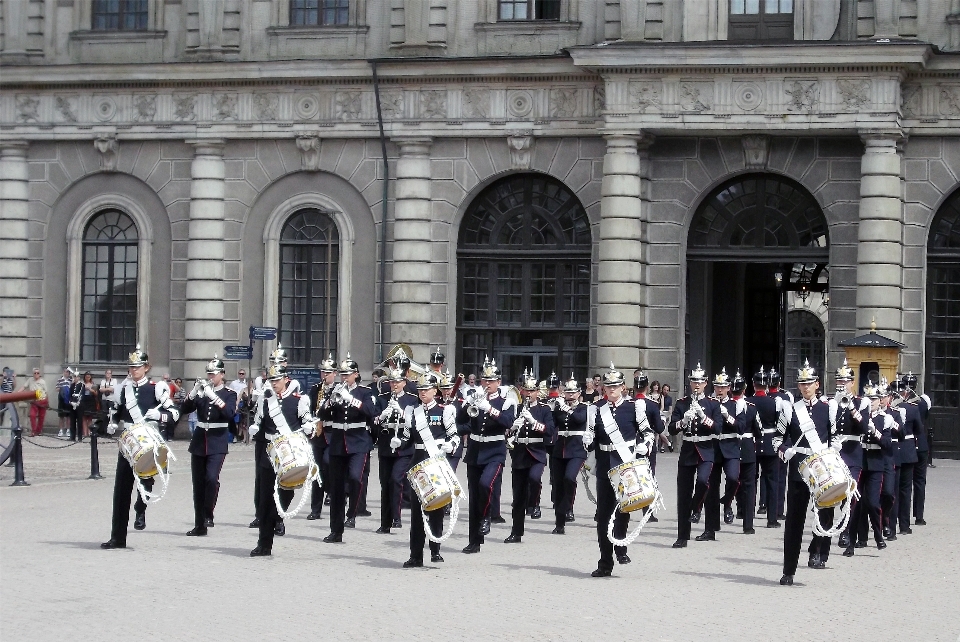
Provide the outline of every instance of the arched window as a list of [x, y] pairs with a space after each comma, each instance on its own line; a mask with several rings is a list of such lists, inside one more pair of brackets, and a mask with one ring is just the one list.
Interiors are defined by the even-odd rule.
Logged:
[[288, 351], [292, 363], [312, 364], [320, 361], [337, 348], [339, 234], [332, 216], [316, 207], [297, 210], [287, 221], [281, 232], [280, 247], [279, 341]]
[[823, 325], [820, 319], [811, 312], [803, 310], [795, 310], [789, 312], [787, 316], [787, 365], [783, 375], [784, 379], [784, 386], [788, 389], [795, 389], [798, 369], [807, 361], [820, 373], [822, 389], [826, 384], [823, 370], [825, 361], [825, 334]]
[[485, 355], [496, 358], [503, 367], [505, 379], [512, 381], [528, 366], [543, 379], [553, 371], [566, 377], [574, 371], [581, 377], [586, 374], [589, 352], [591, 231], [588, 217], [577, 196], [557, 179], [537, 174], [517, 174], [496, 181], [480, 193], [470, 205], [461, 224], [458, 245], [458, 343], [461, 352], [457, 361], [466, 372], [478, 373]]
[[127, 214], [115, 209], [107, 209], [96, 214], [87, 225], [82, 239], [82, 279], [81, 360], [85, 362], [122, 362], [137, 344], [138, 290], [138, 231], [134, 222]]

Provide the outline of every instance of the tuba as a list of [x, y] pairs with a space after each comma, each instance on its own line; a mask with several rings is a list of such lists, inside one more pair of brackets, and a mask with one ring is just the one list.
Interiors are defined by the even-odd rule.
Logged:
[[376, 368], [389, 368], [391, 362], [398, 364], [403, 359], [409, 360], [409, 370], [415, 373], [418, 377], [427, 373], [428, 369], [424, 366], [414, 361], [412, 357], [412, 350], [408, 344], [398, 343], [391, 348], [387, 353], [384, 359]]

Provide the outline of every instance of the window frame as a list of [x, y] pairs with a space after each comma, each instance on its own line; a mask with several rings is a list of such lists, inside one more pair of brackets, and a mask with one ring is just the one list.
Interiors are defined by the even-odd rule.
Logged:
[[[351, 25], [351, 4], [349, 0], [315, 0], [318, 6], [315, 10], [317, 14], [317, 22], [294, 22], [294, 17], [298, 11], [307, 11], [311, 10], [307, 8], [299, 9], [294, 7], [294, 3], [299, 2], [308, 2], [311, 0], [287, 0], [287, 7], [288, 15], [286, 24], [290, 27], [297, 28], [326, 27], [343, 27]], [[341, 10], [344, 12], [345, 17], [344, 21], [324, 22], [323, 17], [326, 11], [334, 11], [337, 16]], [[343, 7], [335, 6], [328, 9], [323, 6], [327, 3], [343, 4]]]
[[[727, 41], [735, 43], [775, 43], [792, 42], [796, 40], [795, 19], [797, 4], [804, 0], [792, 0], [790, 12], [766, 13], [766, 7], [768, 0], [758, 0], [760, 10], [756, 13], [733, 13], [733, 3], [738, 0], [727, 0]], [[754, 28], [754, 33], [750, 35], [735, 35], [738, 31], [741, 32], [749, 28]], [[772, 36], [767, 34], [771, 28], [788, 35], [780, 36]], [[785, 1], [779, 0], [778, 5]]]
[[[562, 13], [563, 5], [562, 0], [496, 0], [496, 21], [503, 23], [528, 22], [560, 22], [562, 19]], [[515, 8], [519, 5], [526, 5], [527, 17], [521, 18], [506, 18], [502, 17], [504, 5], [511, 5]], [[535, 16], [537, 8], [548, 2], [556, 7], [556, 17], [544, 18], [539, 18]]]

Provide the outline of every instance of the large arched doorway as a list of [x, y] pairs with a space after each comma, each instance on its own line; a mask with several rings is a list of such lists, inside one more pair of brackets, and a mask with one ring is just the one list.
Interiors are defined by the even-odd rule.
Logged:
[[924, 391], [930, 396], [932, 403], [930, 419], [934, 429], [934, 449], [936, 457], [960, 457], [960, 189], [956, 189], [942, 205], [933, 220], [928, 240], [927, 259], [927, 311], [926, 318]]
[[555, 371], [565, 377], [574, 371], [579, 378], [586, 375], [589, 357], [591, 237], [588, 217], [578, 198], [557, 179], [538, 174], [515, 174], [496, 181], [483, 190], [470, 205], [461, 224], [458, 241], [457, 362], [464, 373], [479, 373], [485, 355], [497, 359], [503, 368], [505, 382], [512, 382], [529, 366], [541, 379]]
[[[785, 369], [788, 344], [799, 346], [803, 338], [790, 336], [786, 317], [788, 292], [804, 297], [828, 291], [828, 237], [827, 222], [819, 205], [812, 195], [797, 182], [775, 174], [755, 173], [738, 176], [718, 186], [701, 204], [692, 220], [687, 247], [688, 270], [687, 276], [686, 360], [688, 368], [699, 361], [711, 373], [723, 366], [730, 370], [738, 368], [746, 374], [761, 367]], [[798, 322], [794, 326], [798, 333], [806, 326]]]

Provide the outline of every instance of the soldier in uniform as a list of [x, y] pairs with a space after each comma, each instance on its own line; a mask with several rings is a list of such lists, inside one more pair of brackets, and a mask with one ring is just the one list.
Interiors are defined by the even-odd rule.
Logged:
[[558, 498], [555, 507], [556, 524], [552, 534], [565, 534], [565, 523], [573, 518], [572, 509], [577, 487], [577, 477], [587, 457], [584, 441], [586, 431], [588, 404], [580, 402], [581, 390], [578, 382], [571, 373], [570, 379], [563, 385], [563, 397], [558, 399], [553, 415], [557, 433], [557, 439], [553, 447], [553, 454], [550, 465], [555, 469], [553, 478], [558, 486], [557, 492]]
[[[148, 355], [138, 345], [128, 358], [128, 379], [124, 381], [121, 387], [117, 412], [115, 417], [118, 422], [137, 424], [149, 421], [164, 425], [178, 420], [179, 414], [172, 401], [168, 385], [163, 381], [154, 382], [146, 377], [150, 367]], [[126, 458], [119, 452], [113, 498], [113, 510], [111, 536], [109, 540], [101, 544], [102, 549], [125, 548], [132, 491], [135, 485], [134, 472]], [[136, 516], [134, 528], [142, 531], [145, 527], [146, 502], [138, 495], [135, 507]], [[151, 491], [154, 483], [152, 478], [143, 482], [144, 490]], [[112, 423], [107, 432], [115, 430]]]
[[756, 407], [761, 427], [761, 436], [758, 448], [758, 461], [760, 469], [760, 486], [758, 515], [767, 515], [767, 528], [780, 528], [781, 524], [777, 519], [776, 509], [768, 512], [766, 506], [766, 497], [776, 497], [777, 489], [777, 476], [781, 462], [772, 441], [777, 433], [777, 424], [779, 416], [777, 398], [766, 395], [768, 378], [762, 366], [753, 376], [754, 395], [746, 399]]
[[[777, 462], [778, 468], [777, 478], [778, 482], [776, 499], [777, 498], [775, 515], [779, 519], [785, 519], [785, 506], [784, 502], [787, 488], [787, 468], [789, 467], [778, 458]], [[791, 406], [794, 402], [793, 394], [789, 391], [780, 389], [781, 376], [775, 368], [771, 368], [768, 374], [768, 386], [767, 395], [771, 397], [778, 398]]]
[[891, 406], [891, 402], [898, 384], [896, 380], [889, 382], [882, 376], [880, 382], [883, 394], [881, 401], [881, 409], [893, 418], [894, 423], [891, 429], [891, 444], [889, 449], [884, 451], [885, 459], [885, 470], [882, 487], [881, 502], [881, 512], [884, 535], [887, 541], [897, 541], [896, 526], [898, 508], [897, 501], [900, 467], [900, 443], [902, 436], [902, 425], [905, 419], [898, 410]]
[[[649, 377], [639, 368], [635, 373], [634, 386], [635, 403], [644, 406], [648, 421], [655, 434], [654, 443], [659, 443], [660, 436], [665, 430], [659, 404], [646, 398], [646, 392], [649, 386]], [[657, 452], [658, 448], [654, 447], [648, 456], [652, 474], [656, 475]], [[655, 515], [650, 515], [647, 521], [655, 523], [659, 521]], [[645, 512], [651, 510], [647, 508]]]
[[[907, 459], [913, 459], [913, 463], [907, 462], [903, 463], [899, 485], [899, 501], [898, 519], [900, 531], [905, 534], [913, 533], [910, 527], [911, 503], [911, 497], [917, 502], [916, 491], [917, 470], [921, 465], [926, 466], [927, 446], [924, 424], [921, 415], [921, 406], [925, 404], [928, 409], [929, 405], [922, 397], [917, 397], [908, 384], [908, 377], [913, 375], [904, 375], [900, 381], [900, 393], [902, 400], [898, 407], [904, 416], [904, 429], [905, 435], [903, 444], [913, 452]], [[905, 471], [909, 465], [909, 472]]]
[[524, 398], [524, 403], [512, 425], [510, 439], [513, 444], [512, 453], [512, 481], [513, 495], [511, 532], [503, 543], [520, 543], [524, 532], [524, 526], [528, 503], [536, 505], [539, 518], [539, 498], [542, 488], [542, 474], [547, 462], [547, 448], [552, 439], [555, 430], [552, 412], [548, 405], [539, 402], [540, 389], [537, 380], [532, 374], [527, 373], [522, 379], [521, 392]]
[[678, 537], [672, 548], [687, 547], [692, 523], [699, 523], [701, 512], [708, 489], [714, 458], [714, 441], [722, 426], [723, 420], [719, 403], [703, 395], [707, 380], [705, 373], [699, 363], [689, 376], [691, 394], [675, 402], [668, 429], [671, 435], [682, 434], [683, 438], [679, 454], [677, 478]]
[[[302, 431], [308, 438], [313, 434], [317, 421], [312, 417], [309, 398], [300, 395], [292, 385], [285, 366], [271, 364], [267, 376], [269, 387], [264, 387], [261, 397], [263, 412], [260, 421], [250, 427], [250, 435], [256, 442], [255, 447], [261, 451], [257, 464], [261, 471], [257, 478], [259, 496], [259, 534], [257, 546], [250, 552], [250, 557], [271, 556], [275, 534], [278, 511], [274, 497], [276, 473], [267, 453], [267, 443], [281, 435], [290, 434], [294, 431]], [[285, 512], [294, 496], [293, 490], [280, 488], [277, 492]]]
[[[440, 396], [439, 403], [445, 406], [449, 406], [453, 407], [455, 411], [456, 421], [458, 425], [458, 434], [462, 434], [461, 429], [463, 425], [469, 420], [463, 410], [463, 401], [458, 395], [455, 382], [449, 371], [443, 371], [440, 376], [440, 382], [439, 386]], [[452, 469], [456, 472], [463, 454], [464, 445], [460, 439], [458, 439], [456, 449], [447, 456]], [[445, 510], [445, 514], [449, 514], [449, 510]]]
[[[862, 439], [868, 428], [870, 403], [868, 399], [853, 394], [855, 374], [845, 359], [843, 365], [836, 370], [835, 379], [837, 392], [834, 398], [828, 401], [831, 421], [831, 446], [838, 450], [841, 458], [847, 466], [853, 479], [860, 485], [863, 466], [863, 456]], [[838, 544], [844, 550], [843, 555], [848, 557], [854, 555], [854, 543], [850, 533], [856, 533], [861, 507], [860, 502], [855, 498], [850, 498], [850, 517], [847, 527], [839, 537]]]
[[[325, 495], [329, 497], [329, 457], [327, 453], [329, 434], [325, 427], [318, 425], [310, 441], [315, 461], [320, 469], [320, 479], [314, 481], [311, 496], [311, 511], [307, 517], [308, 521], [321, 518]], [[319, 417], [321, 408], [329, 396], [335, 384], [337, 365], [331, 352], [319, 365], [321, 381], [313, 385], [308, 393], [311, 411], [315, 416]]]
[[759, 418], [757, 406], [743, 397], [747, 383], [738, 370], [732, 380], [731, 393], [732, 399], [738, 403], [742, 402], [745, 407], [745, 418], [739, 440], [740, 456], [739, 486], [736, 495], [739, 516], [743, 521], [743, 533], [748, 534], [756, 534], [753, 526], [756, 507], [757, 457], [757, 445], [762, 441], [762, 424]]
[[[796, 572], [810, 499], [810, 488], [799, 472], [799, 464], [805, 458], [829, 443], [830, 425], [829, 406], [818, 397], [819, 376], [806, 360], [804, 366], [799, 369], [797, 380], [802, 400], [794, 404], [789, 423], [786, 427], [782, 421], [778, 425], [777, 448], [783, 462], [788, 465], [787, 512], [784, 533], [784, 553], [783, 574], [780, 585], [792, 585]], [[815, 569], [824, 569], [829, 556], [831, 540], [827, 537], [814, 535], [808, 548], [808, 566]], [[821, 509], [818, 514], [822, 526], [829, 528], [833, 521], [834, 508]], [[817, 434], [814, 438], [812, 430]]]
[[[720, 433], [714, 443], [714, 464], [711, 470], [706, 501], [705, 531], [694, 539], [698, 541], [714, 541], [716, 531], [720, 529], [720, 506], [723, 505], [723, 522], [731, 525], [734, 520], [732, 502], [740, 485], [740, 446], [741, 436], [746, 429], [746, 402], [731, 399], [729, 395], [731, 380], [723, 367], [721, 372], [715, 376], [713, 383], [716, 401], [719, 405], [722, 420]], [[720, 477], [722, 471], [726, 479], [724, 496], [720, 497]]]
[[[626, 397], [624, 375], [611, 363], [610, 369], [604, 374], [602, 380], [605, 398], [587, 409], [587, 431], [583, 441], [584, 445], [595, 444], [597, 470], [604, 473], [633, 459], [648, 456], [654, 446], [654, 433], [647, 416], [646, 406]], [[590, 574], [594, 577], [606, 577], [612, 574], [614, 553], [619, 564], [629, 564], [631, 560], [626, 547], [614, 547], [608, 536], [608, 525], [618, 507], [616, 497], [610, 484], [598, 478], [597, 489], [597, 536], [600, 553], [598, 568]], [[630, 517], [629, 513], [616, 513], [613, 532], [615, 539], [625, 538]]]
[[501, 395], [500, 386], [502, 374], [495, 362], [485, 359], [481, 373], [481, 380], [486, 393], [472, 398], [469, 402], [478, 411], [465, 425], [471, 442], [466, 455], [469, 501], [469, 542], [462, 552], [470, 554], [479, 552], [485, 532], [489, 532], [489, 518], [485, 517], [488, 513], [496, 480], [502, 471], [506, 457], [505, 433], [512, 425], [515, 418], [515, 410], [513, 401]]
[[[400, 437], [391, 437], [391, 445], [402, 451], [409, 442], [414, 452], [410, 466], [415, 466], [429, 457], [424, 439], [429, 439], [442, 453], [450, 455], [458, 448], [460, 440], [456, 420], [457, 410], [454, 406], [438, 404], [436, 399], [442, 376], [430, 371], [420, 376], [417, 385], [420, 404], [409, 404], [403, 408], [405, 419]], [[410, 558], [403, 564], [403, 568], [423, 567], [423, 550], [426, 537], [422, 515], [423, 509], [419, 502], [412, 502], [410, 519]], [[437, 537], [442, 535], [444, 510], [438, 509], [426, 512], [432, 536]], [[431, 541], [429, 545], [432, 563], [443, 563], [439, 543]]]
[[378, 435], [377, 440], [379, 463], [379, 476], [381, 491], [381, 522], [376, 534], [389, 534], [392, 528], [401, 528], [401, 500], [404, 490], [405, 476], [410, 467], [414, 451], [413, 442], [407, 441], [401, 446], [396, 446], [394, 440], [403, 432], [407, 418], [405, 410], [420, 403], [418, 398], [406, 392], [406, 380], [401, 369], [391, 369], [386, 377], [389, 383], [390, 389], [389, 393], [378, 395], [377, 406], [380, 412], [373, 422]]
[[891, 396], [890, 409], [896, 413], [895, 419], [899, 424], [899, 447], [896, 460], [897, 467], [896, 486], [897, 499], [895, 509], [895, 514], [891, 514], [889, 527], [895, 535], [898, 529], [903, 534], [912, 534], [909, 517], [910, 513], [912, 484], [915, 466], [918, 460], [916, 445], [916, 435], [914, 431], [919, 421], [919, 412], [913, 407], [903, 403], [901, 384], [899, 379], [895, 379], [889, 383]]
[[220, 488], [219, 477], [228, 449], [230, 428], [235, 430], [234, 419], [237, 403], [237, 392], [223, 385], [225, 364], [215, 356], [206, 366], [207, 380], [198, 380], [180, 409], [181, 414], [196, 411], [198, 421], [190, 442], [191, 466], [195, 520], [195, 527], [187, 532], [187, 536], [205, 536], [214, 524], [214, 512]]
[[[926, 525], [924, 518], [925, 496], [927, 469], [931, 462], [930, 453], [932, 442], [932, 433], [928, 435], [928, 413], [933, 404], [926, 394], [917, 394], [918, 376], [909, 371], [901, 380], [905, 401], [910, 406], [917, 408], [920, 425], [914, 425], [914, 432], [916, 436], [917, 462], [914, 468], [912, 481], [913, 487], [913, 513], [916, 525]], [[910, 412], [908, 408], [908, 417]]]
[[[864, 396], [870, 399], [870, 412], [865, 433], [862, 438], [863, 458], [862, 483], [859, 487], [861, 501], [865, 504], [866, 512], [861, 509], [857, 527], [857, 541], [854, 547], [861, 548], [866, 546], [867, 516], [873, 529], [876, 545], [879, 550], [883, 550], [888, 545], [884, 542], [881, 515], [881, 495], [885, 466], [884, 450], [890, 449], [891, 432], [894, 426], [893, 418], [884, 411], [881, 406], [882, 391], [879, 385], [871, 382], [864, 386]], [[853, 539], [854, 526], [851, 526], [851, 539]]]
[[[361, 377], [358, 364], [348, 354], [339, 366], [340, 383], [332, 392], [321, 412], [325, 430], [329, 430], [329, 444], [328, 448], [330, 477], [328, 491], [331, 497], [330, 516], [331, 533], [324, 538], [323, 542], [341, 542], [344, 527], [353, 528], [364, 484], [365, 472], [369, 465], [369, 455], [373, 445], [370, 428], [371, 423], [378, 413], [375, 395], [371, 389], [359, 384]], [[346, 502], [345, 490], [349, 487], [350, 505], [345, 519]]]

